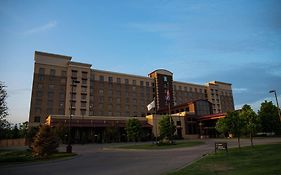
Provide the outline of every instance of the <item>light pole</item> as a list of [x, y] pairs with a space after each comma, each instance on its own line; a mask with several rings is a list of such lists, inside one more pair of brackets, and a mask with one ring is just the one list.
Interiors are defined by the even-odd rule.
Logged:
[[269, 93], [274, 93], [276, 100], [278, 111], [278, 115], [281, 122], [280, 110], [278, 101], [277, 96], [276, 90], [270, 90]]
[[73, 79], [72, 80], [71, 89], [71, 93], [70, 108], [69, 122], [68, 125], [68, 144], [66, 148], [66, 152], [68, 153], [72, 153], [71, 138], [71, 126], [72, 114], [73, 116], [72, 112], [72, 108], [73, 94], [73, 88], [75, 83], [80, 83], [80, 81]]

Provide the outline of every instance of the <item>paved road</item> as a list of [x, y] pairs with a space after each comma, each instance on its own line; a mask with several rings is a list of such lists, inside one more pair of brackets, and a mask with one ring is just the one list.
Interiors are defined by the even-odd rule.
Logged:
[[[230, 147], [237, 146], [237, 139], [219, 139], [205, 139], [206, 144], [190, 148], [183, 148], [168, 150], [126, 150], [114, 149], [113, 145], [106, 145], [108, 144], [100, 145], [95, 144], [85, 145], [74, 145], [72, 150], [80, 155], [76, 157], [66, 160], [59, 160], [40, 163], [29, 163], [17, 165], [0, 166], [0, 171], [2, 175], [7, 174], [11, 175], [18, 174], [33, 174], [48, 175], [57, 174], [80, 175], [84, 174], [107, 175], [124, 175], [128, 174], [133, 175], [138, 175], [142, 174], [151, 175], [163, 174], [181, 168], [186, 165], [208, 153], [214, 151], [214, 141], [226, 141]], [[277, 143], [277, 142], [281, 143], [281, 138], [265, 138], [263, 139], [255, 139], [255, 144]], [[243, 146], [250, 145], [249, 139], [242, 139], [241, 142]], [[60, 148], [64, 150], [64, 147]]]

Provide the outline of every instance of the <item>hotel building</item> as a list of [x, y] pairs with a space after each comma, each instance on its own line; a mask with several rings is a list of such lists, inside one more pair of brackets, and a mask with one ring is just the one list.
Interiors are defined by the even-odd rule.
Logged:
[[[96, 117], [107, 119], [136, 117], [141, 118], [153, 113], [162, 114], [167, 113], [167, 100], [166, 102], [167, 91], [169, 91], [171, 110], [176, 106], [198, 100], [204, 100], [209, 102], [210, 106], [205, 114], [206, 115], [221, 113], [234, 110], [234, 105], [231, 84], [217, 81], [213, 81], [202, 85], [176, 81], [173, 80], [173, 73], [167, 70], [161, 69], [156, 70], [148, 74], [148, 76], [143, 76], [100, 70], [93, 68], [91, 64], [74, 62], [70, 56], [47, 53], [35, 51], [34, 61], [35, 60], [33, 80], [30, 113], [29, 120], [31, 126], [37, 126], [46, 122], [47, 116], [70, 116], [70, 112], [74, 116], [83, 118], [92, 119]], [[150, 111], [147, 110], [147, 105], [155, 99], [156, 104], [156, 108]], [[170, 111], [172, 114], [180, 111]]]

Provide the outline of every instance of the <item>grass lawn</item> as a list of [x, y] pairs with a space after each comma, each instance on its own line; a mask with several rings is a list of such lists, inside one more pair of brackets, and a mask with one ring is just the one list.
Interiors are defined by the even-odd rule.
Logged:
[[48, 160], [59, 159], [67, 157], [75, 156], [77, 154], [72, 153], [68, 153], [62, 152], [55, 153], [49, 156], [48, 158], [42, 159], [32, 157], [31, 151], [25, 150], [1, 150], [0, 148], [0, 165], [4, 165], [14, 163], [15, 163], [34, 162]]
[[200, 145], [205, 143], [201, 141], [176, 141], [176, 144], [166, 145], [147, 144], [140, 144], [132, 145], [120, 146], [117, 148], [128, 149], [147, 149], [151, 150], [152, 148], [152, 150], [163, 149], [171, 149], [175, 148], [190, 147]]
[[281, 144], [275, 144], [271, 145], [262, 145], [254, 146], [254, 148], [248, 147], [244, 147], [240, 150], [237, 148], [229, 149], [228, 153], [221, 151], [216, 154], [211, 154], [177, 172], [171, 173], [168, 175], [206, 175], [204, 174], [213, 175], [274, 175], [281, 174]]

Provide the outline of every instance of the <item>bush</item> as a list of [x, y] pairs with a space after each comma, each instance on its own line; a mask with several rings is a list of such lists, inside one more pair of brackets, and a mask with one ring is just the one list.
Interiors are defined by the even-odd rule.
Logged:
[[33, 142], [32, 147], [32, 155], [36, 157], [45, 158], [49, 156], [51, 154], [57, 152], [57, 149], [59, 145], [59, 140], [51, 130], [50, 126], [46, 125], [42, 125], [41, 127], [40, 125], [39, 131], [36, 135]]

